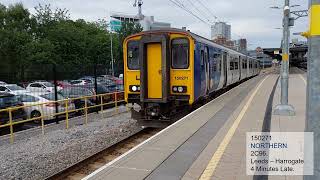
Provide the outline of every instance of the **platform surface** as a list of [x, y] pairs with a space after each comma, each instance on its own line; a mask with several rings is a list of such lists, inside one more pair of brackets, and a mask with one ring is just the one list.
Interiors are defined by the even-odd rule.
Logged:
[[125, 154], [96, 171], [84, 179], [140, 180], [141, 179], [172, 180], [185, 179], [183, 180], [204, 179], [238, 180], [255, 179], [266, 179], [279, 180], [286, 179], [299, 180], [303, 177], [295, 176], [246, 176], [246, 156], [245, 141], [246, 132], [277, 131], [275, 132], [296, 131], [304, 131], [305, 116], [306, 84], [306, 78], [302, 71], [293, 69], [289, 79], [289, 103], [295, 107], [296, 111], [296, 116], [287, 117], [281, 116], [276, 116], [272, 114], [273, 108], [280, 102], [280, 84], [278, 80], [279, 74], [275, 73], [269, 74], [263, 74], [247, 81], [241, 84], [175, 123]]

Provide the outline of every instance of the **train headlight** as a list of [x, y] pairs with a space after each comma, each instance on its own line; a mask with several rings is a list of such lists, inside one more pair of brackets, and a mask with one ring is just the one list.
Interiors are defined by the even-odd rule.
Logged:
[[186, 93], [187, 91], [187, 87], [185, 86], [173, 86], [172, 89], [173, 92], [176, 93]]
[[140, 90], [140, 86], [136, 85], [131, 85], [130, 87], [129, 85], [129, 90], [132, 92], [139, 92]]
[[177, 87], [173, 87], [173, 92], [177, 92], [178, 90], [178, 88]]

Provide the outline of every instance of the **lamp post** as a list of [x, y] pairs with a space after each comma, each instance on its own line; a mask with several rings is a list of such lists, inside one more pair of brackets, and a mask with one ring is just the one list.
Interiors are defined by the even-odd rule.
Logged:
[[[288, 100], [289, 76], [289, 56], [290, 26], [290, 4], [289, 0], [285, 0], [285, 4], [283, 10], [283, 34], [282, 55], [282, 59], [280, 77], [281, 75], [281, 97], [280, 104], [275, 107], [274, 112], [275, 115], [289, 116], [293, 116], [295, 115], [295, 111], [293, 106], [288, 104]], [[276, 7], [271, 7], [274, 8]]]

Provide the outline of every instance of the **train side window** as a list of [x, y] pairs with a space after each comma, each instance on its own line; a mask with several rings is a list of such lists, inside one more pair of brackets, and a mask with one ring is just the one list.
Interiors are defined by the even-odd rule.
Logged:
[[139, 58], [139, 41], [129, 41], [127, 47], [128, 45], [127, 50], [127, 63], [128, 69], [133, 70], [138, 70], [140, 69]]
[[209, 63], [209, 52], [208, 47], [205, 47], [205, 49], [204, 56], [206, 64], [208, 61]]
[[201, 50], [200, 64], [202, 67], [204, 64], [204, 52], [205, 51]]
[[176, 38], [178, 39], [173, 39], [171, 43], [172, 51], [171, 62], [172, 60], [172, 68], [177, 69], [187, 69], [189, 66], [189, 43], [188, 39], [182, 38]]
[[230, 62], [230, 70], [234, 70], [234, 62]]
[[238, 62], [234, 62], [235, 68], [236, 70], [239, 69], [238, 66]]
[[218, 70], [220, 73], [221, 69], [222, 59], [222, 55], [218, 53], [217, 53], [213, 55], [214, 60], [216, 63], [218, 67]]

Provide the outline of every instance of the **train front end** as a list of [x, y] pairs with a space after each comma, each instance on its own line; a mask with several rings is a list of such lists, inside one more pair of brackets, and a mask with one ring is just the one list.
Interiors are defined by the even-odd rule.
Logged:
[[137, 119], [140, 125], [152, 127], [165, 126], [172, 123], [172, 117], [184, 110], [188, 109], [193, 102], [194, 98], [194, 84], [193, 79], [194, 70], [193, 66], [194, 48], [193, 38], [186, 32], [158, 31], [146, 31], [126, 38], [123, 45], [124, 53], [124, 70], [125, 98], [126, 102], [136, 104], [140, 107], [132, 109], [132, 118]]

